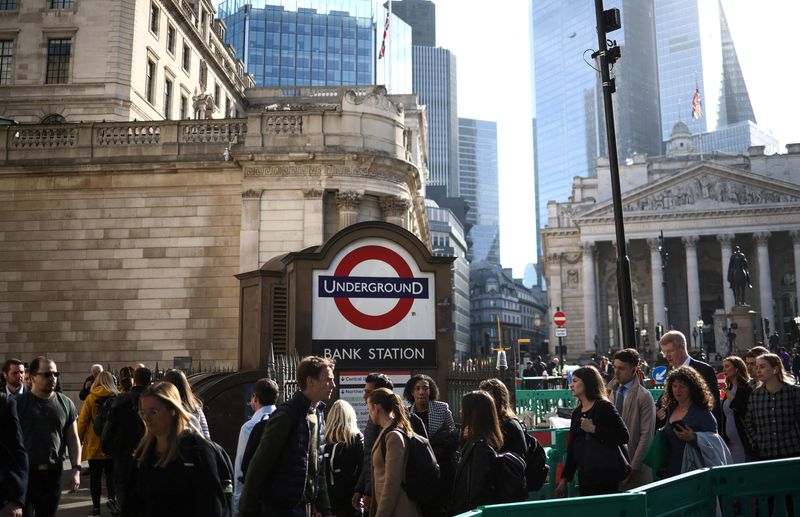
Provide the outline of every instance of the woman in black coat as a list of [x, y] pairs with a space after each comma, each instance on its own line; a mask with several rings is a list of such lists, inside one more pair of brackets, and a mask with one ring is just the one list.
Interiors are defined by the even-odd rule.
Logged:
[[596, 440], [608, 446], [619, 447], [624, 450], [629, 438], [629, 433], [622, 419], [613, 404], [607, 400], [605, 387], [601, 375], [594, 367], [589, 366], [576, 369], [572, 375], [572, 393], [578, 400], [578, 405], [572, 413], [570, 431], [570, 441], [567, 451], [567, 459], [563, 473], [556, 490], [556, 497], [562, 497], [566, 495], [567, 482], [572, 479], [576, 471], [579, 473], [579, 487], [581, 496], [606, 494], [618, 492], [622, 478], [616, 479], [606, 477], [596, 478], [589, 472], [583, 452], [589, 440]]
[[500, 422], [500, 426], [503, 439], [503, 445], [497, 452], [514, 452], [524, 459], [526, 455], [526, 444], [525, 431], [517, 416], [511, 407], [510, 402], [510, 395], [508, 389], [502, 381], [495, 378], [482, 381], [479, 386], [479, 390], [487, 392], [493, 398]]
[[494, 403], [491, 397], [485, 391], [474, 391], [464, 395], [462, 401], [464, 445], [461, 449], [459, 461], [455, 472], [452, 493], [449, 506], [450, 514], [456, 515], [481, 506], [497, 502], [493, 476], [496, 454], [503, 446], [503, 440]]
[[749, 384], [749, 375], [744, 361], [739, 356], [728, 356], [723, 361], [723, 370], [726, 376], [726, 388], [724, 398], [721, 405], [722, 422], [719, 426], [720, 434], [729, 447], [734, 463], [743, 463], [752, 458], [752, 450], [747, 436], [744, 422], [747, 412], [747, 407], [752, 388]]
[[346, 401], [341, 399], [334, 402], [329, 410], [326, 418], [324, 455], [326, 464], [326, 471], [327, 491], [333, 515], [337, 517], [355, 517], [361, 515], [361, 511], [354, 508], [352, 504], [352, 497], [362, 469], [364, 450], [364, 439], [357, 426], [357, 416], [352, 406]]

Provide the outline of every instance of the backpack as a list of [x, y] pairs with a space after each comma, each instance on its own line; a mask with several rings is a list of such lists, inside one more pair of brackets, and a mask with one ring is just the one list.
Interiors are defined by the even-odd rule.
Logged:
[[329, 500], [350, 500], [361, 470], [363, 459], [363, 439], [358, 434], [351, 445], [343, 442], [325, 444], [324, 453], [328, 486]]
[[527, 499], [528, 491], [526, 484], [526, 465], [525, 460], [516, 453], [508, 451], [509, 452], [496, 453], [496, 458], [494, 468], [494, 495], [497, 500], [492, 503], [510, 503], [524, 501]]
[[255, 425], [251, 431], [244, 451], [242, 457], [240, 472], [236, 474], [240, 483], [243, 483], [249, 464], [257, 449], [264, 431], [265, 426], [270, 416], [268, 413]]
[[112, 395], [103, 397], [99, 397], [95, 399], [94, 403], [97, 410], [96, 412], [97, 416], [93, 419], [92, 428], [97, 437], [102, 437], [102, 433], [112, 404], [115, 397]]
[[[406, 433], [401, 433], [408, 449], [404, 474], [401, 486], [412, 501], [421, 504], [432, 501], [439, 495], [438, 491], [440, 476], [440, 468], [430, 443], [427, 439], [415, 433], [410, 438]], [[384, 459], [386, 455], [386, 434], [395, 428], [391, 427], [383, 433], [381, 440], [381, 448]]]
[[130, 455], [145, 432], [144, 424], [138, 413], [138, 403], [132, 399], [132, 393], [126, 393], [120, 395], [109, 404], [109, 409], [106, 415], [103, 429], [101, 435], [101, 450], [105, 453], [113, 456]]
[[[221, 497], [220, 506], [216, 515], [223, 517], [233, 517], [233, 465], [227, 452], [216, 442], [206, 439], [199, 434], [190, 432], [187, 437], [192, 439], [181, 439], [179, 453], [180, 460], [187, 466], [201, 465], [197, 468], [190, 469], [192, 474], [197, 475], [211, 468], [215, 469], [220, 483], [220, 491], [218, 495]], [[209, 447], [214, 454], [215, 465], [202, 465], [200, 450], [204, 446]], [[199, 482], [196, 486], [203, 486]]]
[[525, 463], [525, 478], [528, 491], [536, 491], [542, 488], [548, 478], [550, 470], [545, 451], [536, 438], [530, 435], [525, 427], [523, 426], [525, 433], [526, 451], [524, 459]]

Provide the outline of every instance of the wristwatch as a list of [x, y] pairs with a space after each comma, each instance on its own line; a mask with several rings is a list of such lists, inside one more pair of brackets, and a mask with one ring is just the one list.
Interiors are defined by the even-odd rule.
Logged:
[[72, 465], [72, 470], [77, 471], [79, 474], [81, 471], [81, 465]]

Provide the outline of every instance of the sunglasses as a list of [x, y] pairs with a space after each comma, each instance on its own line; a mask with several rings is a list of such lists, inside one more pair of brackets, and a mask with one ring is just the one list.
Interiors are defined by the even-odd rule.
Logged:
[[34, 375], [39, 375], [44, 377], [48, 379], [53, 378], [57, 378], [60, 376], [60, 372], [47, 371], [45, 372], [38, 372]]

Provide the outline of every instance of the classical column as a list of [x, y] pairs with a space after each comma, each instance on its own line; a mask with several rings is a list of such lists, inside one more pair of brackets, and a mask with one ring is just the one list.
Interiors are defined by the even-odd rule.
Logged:
[[388, 196], [380, 198], [380, 204], [383, 214], [384, 221], [390, 223], [406, 228], [408, 224], [408, 211], [411, 205], [411, 204], [407, 198], [400, 196]]
[[729, 264], [732, 252], [732, 245], [736, 235], [730, 234], [721, 234], [716, 238], [719, 240], [721, 249], [721, 268], [723, 288], [723, 296], [724, 310], [726, 315], [729, 314], [734, 304], [734, 297], [727, 278]]
[[324, 243], [324, 205], [323, 201], [324, 195], [324, 190], [316, 188], [303, 189], [304, 199], [303, 237], [304, 243], [304, 247], [308, 247]]
[[647, 244], [650, 250], [652, 289], [653, 325], [647, 331], [653, 333], [656, 325], [660, 324], [665, 328], [669, 328], [669, 324], [665, 312], [665, 295], [663, 281], [663, 268], [661, 252], [659, 248], [661, 242], [656, 238], [647, 239]]
[[776, 326], [774, 319], [772, 289], [772, 284], [770, 270], [768, 244], [770, 233], [769, 231], [753, 233], [757, 246], [759, 291], [760, 295], [761, 315], [762, 319], [769, 319], [769, 328], [771, 333], [775, 330]]
[[595, 276], [594, 251], [594, 242], [582, 242], [583, 256], [582, 260], [583, 268], [583, 280], [582, 284], [583, 290], [584, 333], [584, 349], [587, 351], [594, 351], [594, 338], [597, 334], [597, 302]]
[[[796, 297], [797, 303], [800, 303], [800, 230], [796, 230], [789, 232], [793, 240], [794, 266], [794, 271], [796, 291]], [[792, 314], [793, 318], [797, 314]]]
[[337, 202], [339, 210], [339, 231], [350, 225], [355, 224], [358, 220], [359, 207], [361, 199], [363, 198], [363, 193], [356, 191], [341, 191], [337, 193]]
[[690, 334], [693, 327], [694, 329], [694, 324], [701, 315], [700, 292], [699, 274], [696, 248], [698, 236], [685, 236], [681, 238], [685, 248], [686, 258], [687, 287], [688, 301], [688, 330]]
[[240, 237], [240, 272], [247, 272], [256, 270], [260, 267], [259, 258], [260, 205], [262, 190], [258, 189], [256, 190], [247, 190], [241, 194], [242, 198], [241, 224]]

